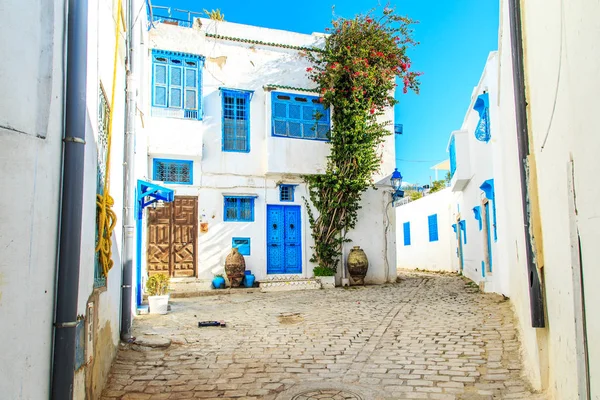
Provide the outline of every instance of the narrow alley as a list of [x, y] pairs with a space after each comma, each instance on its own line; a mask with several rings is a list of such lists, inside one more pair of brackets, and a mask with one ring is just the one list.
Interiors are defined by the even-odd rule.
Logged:
[[[138, 344], [121, 346], [101, 399], [185, 399], [189, 398], [300, 399], [543, 399], [540, 395], [532, 394], [521, 376], [520, 349], [510, 303], [500, 295], [481, 293], [473, 283], [455, 274], [437, 274], [399, 271], [399, 283], [346, 289], [264, 293], [258, 292], [171, 300], [172, 310], [168, 315], [147, 315], [137, 318], [133, 328]], [[225, 320], [227, 327], [198, 327], [198, 321]]]

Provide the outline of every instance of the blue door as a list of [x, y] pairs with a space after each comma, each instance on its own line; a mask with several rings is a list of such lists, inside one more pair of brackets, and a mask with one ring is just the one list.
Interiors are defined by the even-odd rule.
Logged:
[[301, 233], [301, 227], [300, 206], [267, 205], [267, 274], [298, 274], [302, 272]]
[[489, 272], [492, 272], [492, 248], [491, 231], [492, 227], [490, 223], [490, 212], [489, 201], [485, 203], [485, 213], [486, 215], [485, 220], [487, 235], [487, 249], [489, 261]]

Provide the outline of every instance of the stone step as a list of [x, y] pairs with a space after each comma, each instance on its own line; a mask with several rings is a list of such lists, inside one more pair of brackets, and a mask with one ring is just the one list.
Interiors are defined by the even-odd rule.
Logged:
[[259, 281], [259, 287], [262, 292], [289, 291], [300, 290], [310, 290], [321, 289], [321, 282], [313, 278], [301, 279], [284, 279], [272, 279]]

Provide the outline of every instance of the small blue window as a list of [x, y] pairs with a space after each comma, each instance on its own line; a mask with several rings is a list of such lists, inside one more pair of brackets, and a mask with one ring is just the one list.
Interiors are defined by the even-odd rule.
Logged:
[[329, 110], [324, 108], [321, 104], [318, 97], [314, 96], [300, 95], [278, 92], [272, 92], [272, 136], [314, 140], [327, 140], [327, 136], [330, 128], [330, 115]]
[[246, 91], [221, 88], [222, 100], [222, 128], [223, 132], [222, 145], [222, 150], [229, 152], [250, 152], [250, 105], [251, 91]]
[[438, 227], [437, 214], [433, 214], [433, 215], [428, 216], [429, 237], [429, 241], [431, 242], [438, 241]]
[[191, 185], [193, 182], [193, 161], [185, 160], [163, 159], [154, 158], [153, 161], [153, 180], [173, 184], [184, 184]]
[[204, 57], [189, 54], [159, 50], [153, 50], [152, 55], [152, 105], [158, 109], [164, 108], [172, 111], [156, 112], [157, 115], [191, 119], [202, 119], [201, 104], [202, 91], [201, 84], [201, 73], [204, 62]]
[[224, 221], [229, 222], [250, 222], [254, 221], [254, 197], [236, 196], [225, 196], [224, 201]]
[[411, 244], [410, 231], [410, 222], [406, 222], [403, 224], [404, 240], [404, 246], [408, 246]]
[[249, 256], [251, 253], [250, 238], [243, 238], [236, 237], [232, 238], [232, 248], [237, 248], [240, 254], [247, 256]]
[[280, 186], [280, 201], [285, 202], [293, 202], [294, 200], [294, 195], [295, 185], [289, 185], [283, 184], [281, 185]]
[[456, 170], [456, 149], [455, 136], [452, 136], [449, 147], [450, 168], [451, 177], [452, 176], [453, 176]]

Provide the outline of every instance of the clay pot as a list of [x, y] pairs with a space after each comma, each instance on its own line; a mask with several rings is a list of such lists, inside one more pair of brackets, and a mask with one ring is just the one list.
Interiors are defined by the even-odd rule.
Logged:
[[232, 248], [231, 253], [226, 257], [225, 264], [225, 272], [230, 283], [231, 287], [239, 287], [241, 284], [245, 274], [245, 261], [243, 255], [240, 254], [237, 248]]
[[368, 260], [366, 255], [364, 251], [358, 246], [354, 246], [351, 250], [348, 256], [346, 265], [350, 276], [355, 283], [364, 285], [364, 280], [368, 270]]

